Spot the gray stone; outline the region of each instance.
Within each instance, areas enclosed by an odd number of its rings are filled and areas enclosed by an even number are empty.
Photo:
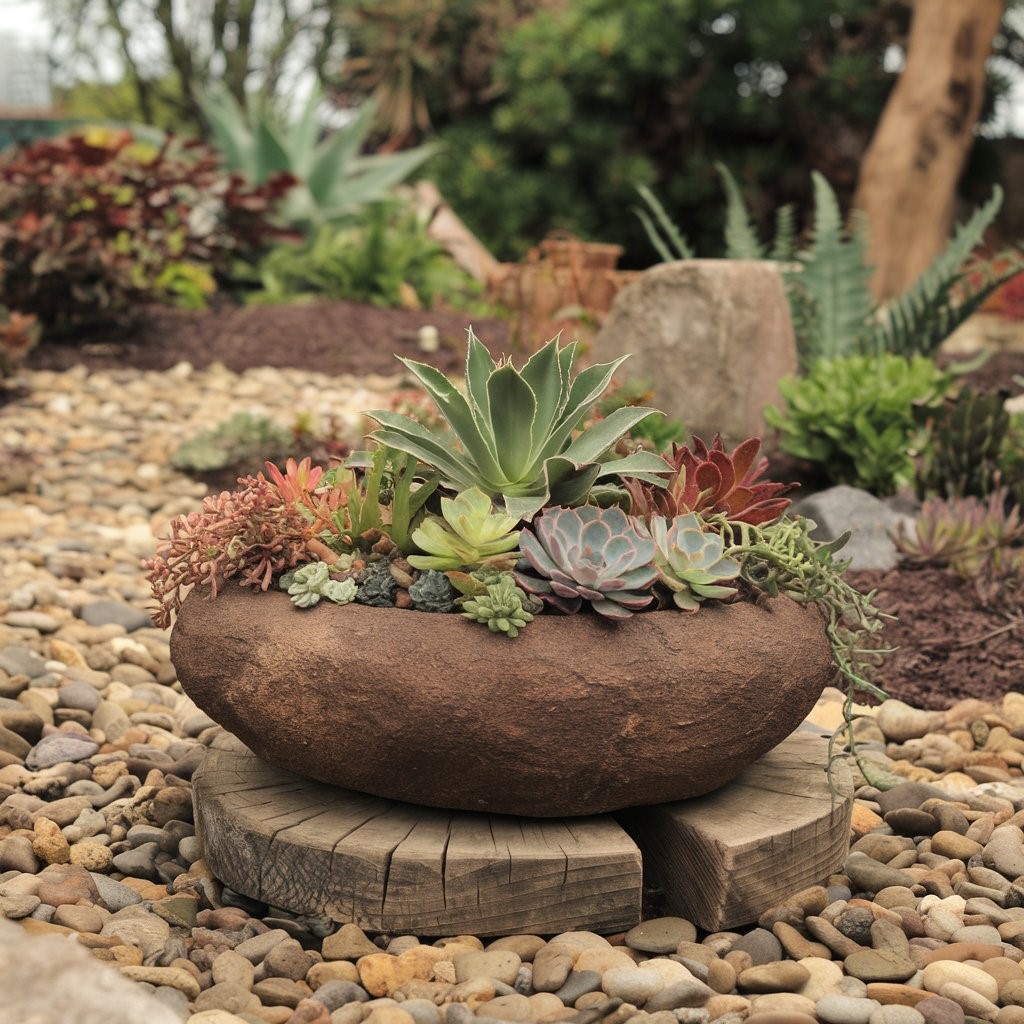
[[[126,907],[143,903],[143,897],[134,889],[118,881],[97,872],[90,872],[90,875],[105,906],[114,913]]]
[[[571,1006],[582,996],[591,992],[599,991],[601,987],[601,975],[596,971],[578,971],[572,970],[563,984],[554,994],[567,1006]]]
[[[346,1004],[354,1002],[365,1002],[370,998],[368,992],[355,982],[340,980],[333,980],[325,983],[317,989],[312,998],[322,1003],[332,1012]]]
[[[117,601],[104,599],[84,605],[79,613],[81,618],[90,625],[99,627],[110,624],[122,625],[128,633],[152,625],[149,615],[142,610]]]
[[[40,655],[28,648],[24,647],[7,646],[0,648],[0,670],[11,676],[26,675],[31,679],[42,675],[46,672],[45,661]]]
[[[751,958],[754,965],[766,964],[781,960],[783,956],[782,946],[776,936],[766,929],[756,928],[740,938],[733,944],[733,949],[747,953]]]
[[[72,733],[54,733],[44,737],[30,750],[25,759],[26,768],[35,771],[66,762],[75,762],[87,759],[98,751],[99,745],[91,737]]]
[[[765,432],[763,408],[781,402],[778,380],[797,371],[795,339],[778,263],[754,261],[688,260],[654,266],[617,294],[612,308],[594,342],[594,358],[604,361],[630,353],[624,372],[656,388],[656,406],[668,414],[685,418],[689,430],[709,441],[717,431],[732,443]]]
[[[78,681],[67,683],[58,690],[58,697],[61,707],[79,709],[91,712],[95,710],[101,701],[101,697],[95,687],[85,682]]]
[[[30,937],[19,927],[0,921],[0,962],[4,963],[2,1019],[13,1022],[71,1022],[84,1024],[181,1024],[181,1017],[135,985],[119,976],[118,971],[96,961],[86,949],[61,937]]]
[[[845,485],[838,485],[795,502],[791,512],[811,519],[817,525],[811,536],[818,541],[832,541],[848,530],[853,534],[839,556],[844,560],[851,559],[851,568],[855,570],[885,570],[893,568],[898,560],[898,553],[891,535],[906,519],[869,492]]]
[[[827,1024],[868,1024],[872,1014],[880,1008],[880,1004],[872,999],[862,999],[841,995],[828,995],[818,1000],[814,1008],[819,1019]]]
[[[635,950],[653,954],[663,954],[674,953],[681,942],[693,942],[696,938],[696,927],[687,919],[676,917],[665,917],[645,921],[627,932],[623,940],[626,945]]]

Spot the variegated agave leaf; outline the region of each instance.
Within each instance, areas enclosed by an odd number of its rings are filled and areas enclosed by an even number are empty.
[[[508,514],[527,521],[548,503],[577,504],[585,500],[591,487],[599,478],[626,474],[656,483],[667,470],[664,460],[644,451],[606,462],[599,461],[631,427],[651,413],[650,409],[634,407],[621,408],[572,437],[590,408],[607,387],[622,359],[586,368],[573,378],[571,371],[577,347],[574,342],[559,349],[556,337],[536,352],[519,371],[507,360],[496,364],[485,347],[470,330],[467,351],[465,396],[440,370],[409,360],[401,360],[432,398],[459,443],[456,448],[407,416],[380,409],[367,414],[382,426],[371,435],[376,441],[409,453],[439,470],[446,484],[459,491],[478,486],[485,494],[503,500]]]

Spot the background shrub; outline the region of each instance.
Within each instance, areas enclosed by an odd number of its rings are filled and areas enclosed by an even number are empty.
[[[169,138],[159,147],[136,141],[130,133],[99,129],[35,143],[0,157],[0,302],[27,314],[36,314],[46,330],[57,331],[98,322],[125,320],[139,302],[162,300],[200,307],[237,258],[253,259],[273,233],[269,217],[277,200],[290,188],[293,179],[281,175],[257,188],[222,172],[214,152],[199,143],[179,143]]]

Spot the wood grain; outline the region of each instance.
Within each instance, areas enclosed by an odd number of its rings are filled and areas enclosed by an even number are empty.
[[[296,913],[325,914],[338,921],[353,921],[368,930],[438,936],[465,933],[492,935],[527,932],[548,934],[577,929],[611,932],[631,927],[641,919],[641,852],[612,818],[536,819],[435,810],[338,789],[266,765],[227,732],[217,739],[193,779],[197,826],[207,862],[220,880],[242,893]]]
[[[802,888],[820,882],[841,866],[848,852],[853,789],[849,768],[843,761],[833,765],[831,790],[826,772],[827,741],[809,732],[796,732],[743,772],[736,780],[711,794],[690,800],[633,810],[616,816],[643,850],[648,882],[664,892],[668,912],[685,917],[711,932],[754,922],[762,912]]]

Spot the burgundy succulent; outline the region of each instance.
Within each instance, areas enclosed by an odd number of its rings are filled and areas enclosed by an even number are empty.
[[[579,508],[553,508],[545,510],[533,521],[532,528],[520,531],[520,551],[537,575],[524,571],[516,571],[517,582],[526,591],[537,595],[557,609],[567,613],[577,612],[586,599],[599,614],[616,618],[627,617],[653,600],[650,590],[659,574],[654,564],[655,544],[643,527],[617,507],[605,508],[583,506]]]
[[[648,521],[653,514],[670,520],[690,512],[697,512],[703,515],[724,514],[728,519],[758,525],[775,520],[790,504],[791,500],[780,496],[797,485],[758,480],[767,467],[767,458],[757,458],[761,444],[760,437],[746,439],[731,452],[726,452],[720,435],[716,434],[710,447],[699,437],[692,437],[693,448],[673,444],[671,457],[664,457],[672,472],[664,488],[631,478],[624,481],[631,500],[631,513]]]

